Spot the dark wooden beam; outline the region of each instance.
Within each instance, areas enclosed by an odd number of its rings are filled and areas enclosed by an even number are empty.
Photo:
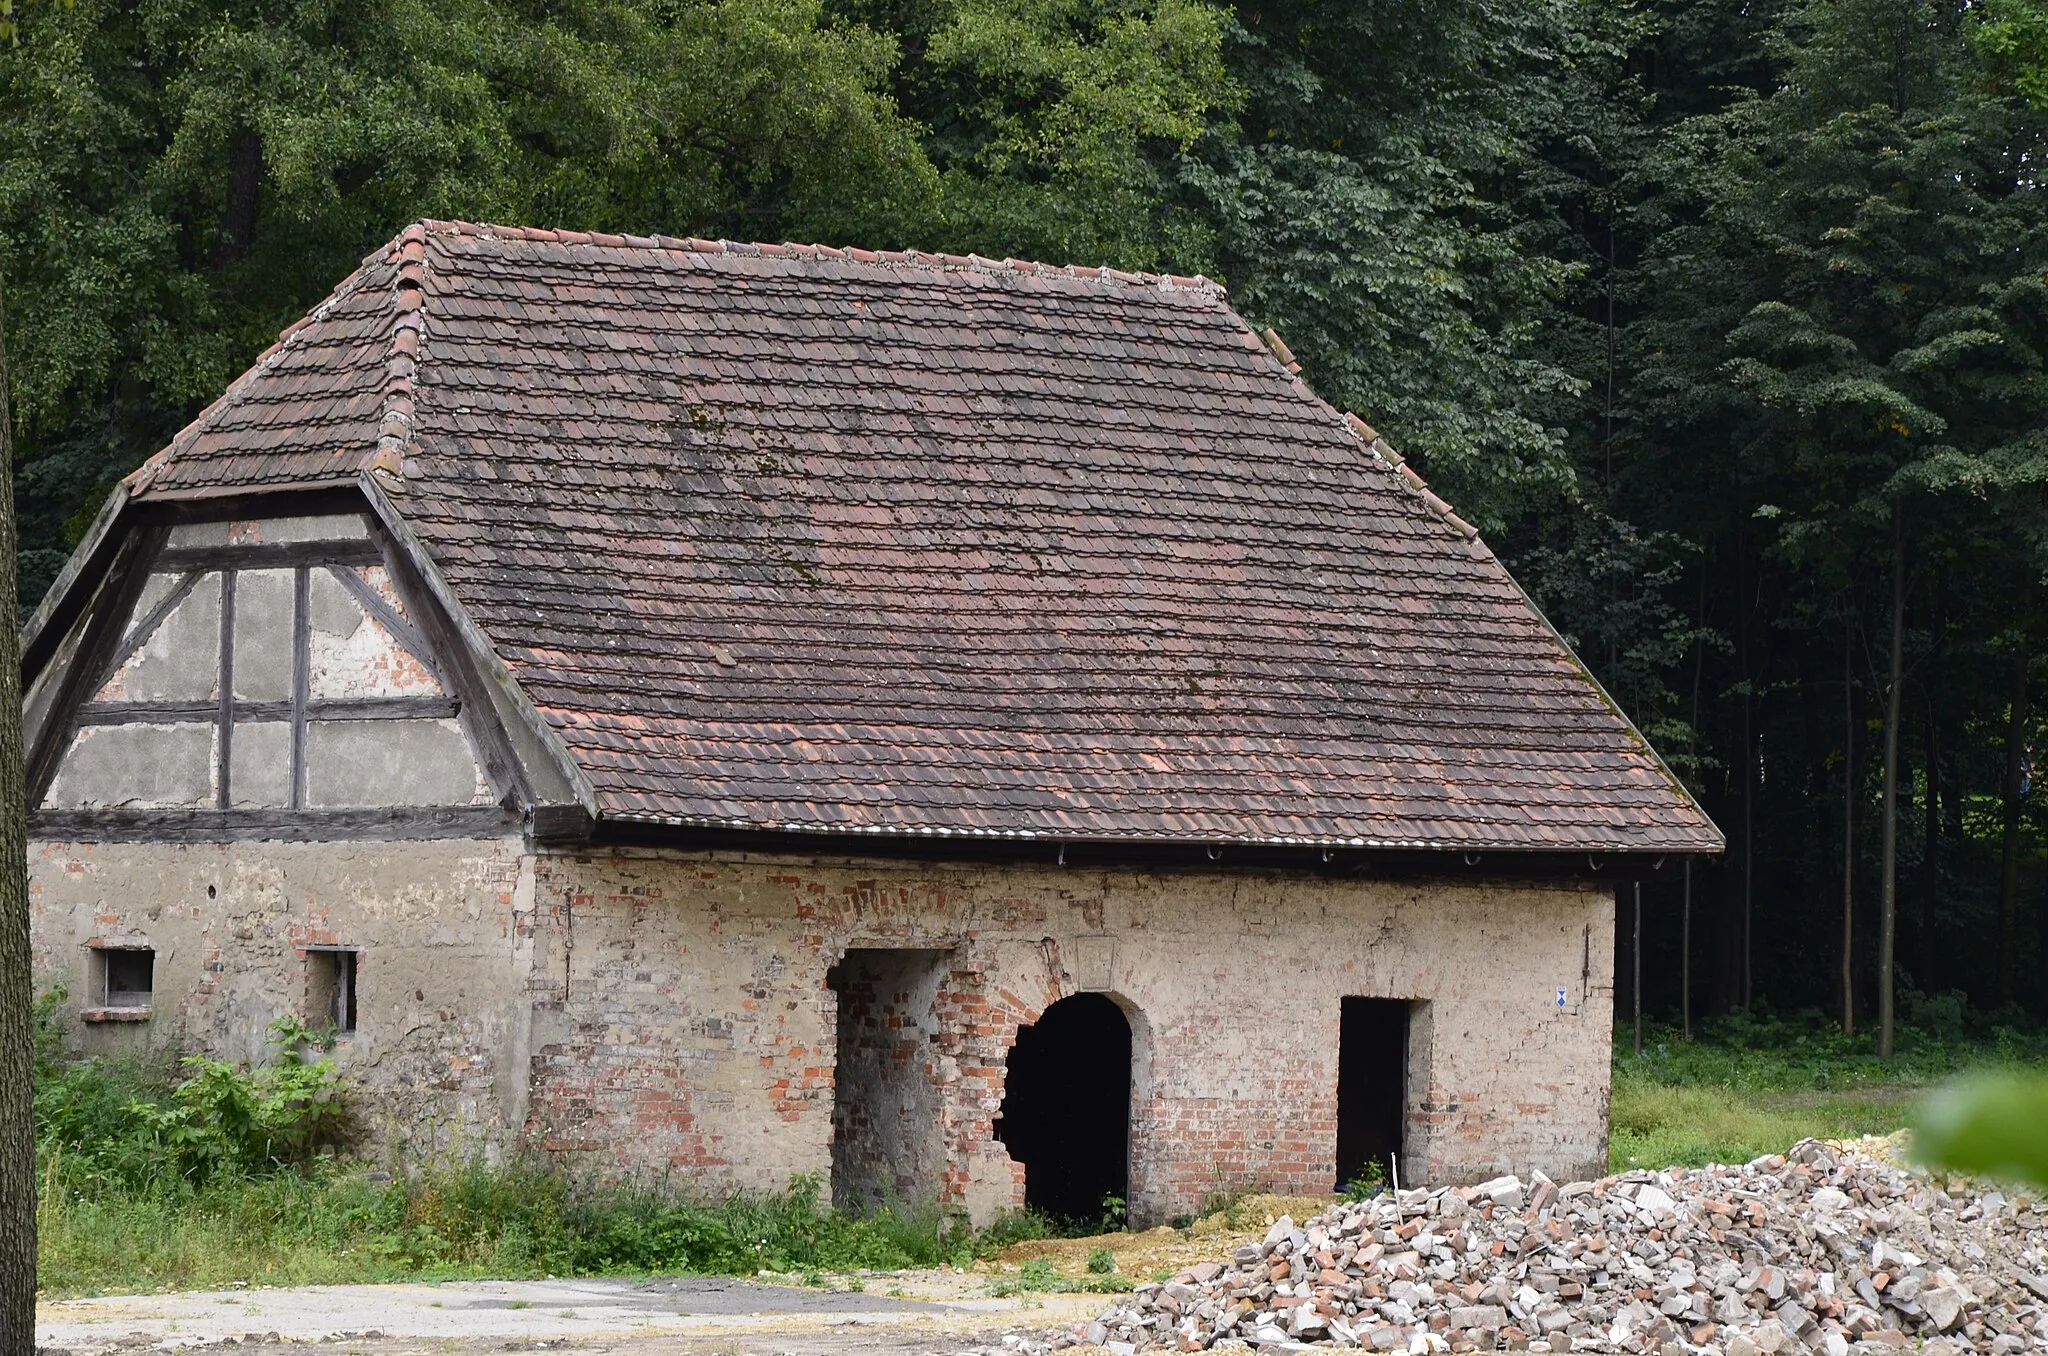
[[[244,570],[336,564],[361,565],[382,563],[381,553],[373,542],[362,539],[165,548],[158,568],[201,571],[232,569]]]
[[[251,489],[246,486],[214,486],[172,491],[152,488],[131,503],[138,521],[171,524],[324,516],[342,513],[363,513],[364,501],[356,475],[300,484],[294,486]]]
[[[25,692],[86,610],[128,537],[127,528],[134,520],[126,487],[117,486],[100,510],[78,549],[73,553],[23,629],[22,687]]]
[[[310,568],[302,563],[295,569],[292,636],[290,760],[291,780],[289,803],[293,810],[303,809],[308,795],[307,740],[308,716],[307,708],[310,694],[311,632]]]
[[[458,716],[461,704],[457,698],[439,695],[376,698],[314,698],[306,703],[307,718],[313,721],[420,719],[443,719]],[[157,724],[216,720],[218,713],[217,702],[108,702],[88,704],[78,710],[78,725]],[[294,714],[291,701],[237,702],[233,710],[236,722],[290,720]]]
[[[995,864],[1088,870],[1117,869],[1191,875],[1287,872],[1324,877],[1507,885],[1575,881],[1611,886],[1626,882],[1676,879],[1687,858],[1711,855],[1674,852],[1588,853],[1582,850],[1502,851],[1407,850],[1299,845],[981,837],[737,829],[670,825],[607,817],[597,819],[589,846],[620,845],[821,857]]]
[[[397,642],[425,666],[432,675],[446,687],[447,681],[439,659],[417,629],[391,606],[389,602],[352,569],[344,567],[329,568],[328,573],[341,584],[375,621],[391,634]]]
[[[107,579],[86,622],[86,631],[68,669],[63,674],[34,749],[30,750],[26,773],[27,805],[40,804],[75,729],[75,712],[106,680],[125,626],[145,586],[151,569],[168,531],[162,527],[144,527],[127,535],[109,566]]]
[[[116,669],[140,649],[184,599],[189,596],[203,575],[197,571],[185,573],[165,596],[139,621],[126,634],[118,647],[112,662]]]
[[[503,838],[521,833],[521,818],[495,806],[481,807],[409,807],[333,810],[251,809],[231,810],[39,810],[30,815],[30,838],[48,842],[118,842],[393,841],[457,838]]]
[[[530,815],[532,839],[537,843],[566,845],[590,842],[596,827],[595,818],[579,803],[537,805],[533,806]]]
[[[440,695],[419,695],[381,698],[311,698],[306,704],[306,716],[311,721],[416,719],[456,718],[461,713],[462,703],[457,697]]]
[[[236,576],[232,569],[221,573],[221,589],[218,674],[219,692],[216,715],[217,733],[215,756],[216,808],[225,811],[231,806],[231,755],[234,730],[234,642],[236,622]]]

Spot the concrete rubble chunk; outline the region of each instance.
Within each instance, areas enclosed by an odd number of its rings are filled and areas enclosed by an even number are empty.
[[[2020,1281],[2048,1271],[2048,1216],[2032,1198],[1940,1194],[1925,1177],[1855,1148],[1808,1141],[1745,1165],[1638,1172],[1560,1187],[1548,1178],[1503,1176],[1470,1187],[1417,1189],[1334,1206],[1311,1220],[1277,1219],[1263,1241],[1122,1298],[1060,1342],[1131,1343],[1134,1351],[1213,1349],[1312,1350],[1351,1347],[1393,1353],[1593,1352],[1618,1356],[1887,1356],[1919,1348],[1933,1356],[2011,1356],[2048,1350],[2048,1293]]]

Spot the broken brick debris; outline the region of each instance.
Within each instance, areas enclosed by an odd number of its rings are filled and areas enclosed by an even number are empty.
[[[1328,1345],[1407,1353],[1511,1350],[1640,1353],[1650,1356],[1879,1356],[1905,1347],[2007,1356],[2048,1347],[2048,1232],[2041,1204],[1993,1191],[1952,1197],[1925,1177],[1860,1152],[1807,1139],[1790,1151],[1741,1166],[1630,1172],[1588,1183],[1503,1177],[1474,1186],[1414,1190],[1338,1206],[1300,1225],[1283,1216],[1259,1242],[1136,1291],[1049,1347],[1094,1343],[1117,1353],[1241,1346],[1286,1350]]]

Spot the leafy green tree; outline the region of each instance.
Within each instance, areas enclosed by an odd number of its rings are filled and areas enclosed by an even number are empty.
[[[1924,1160],[1952,1170],[2048,1186],[2048,1080],[2037,1074],[1983,1074],[1939,1090],[1918,1111],[1914,1142],[1915,1155]]]
[[[814,0],[434,0],[369,0],[87,0],[42,16],[34,42],[0,55],[0,106],[11,132],[0,144],[0,239],[10,260],[30,596],[52,575],[90,497],[156,447],[365,254],[411,218],[432,215],[686,234],[847,239],[931,209],[938,185],[915,132],[882,87],[897,51],[889,35],[828,20]]]
[[[2037,104],[2048,104],[2048,5],[2039,0],[1992,0],[1983,8],[1987,17],[1977,36],[1995,76],[2009,82],[2014,90]]]
[[[1512,207],[1517,175],[1536,163],[1524,130],[1555,69],[1593,53],[1602,37],[1577,5],[1521,0],[1460,0],[1424,7],[1395,3],[1285,0],[1236,5],[1226,56],[1246,95],[1236,126],[1217,128],[1181,164],[1181,189],[1214,234],[1217,265],[1247,316],[1280,329],[1321,394],[1373,422],[1444,485],[1465,514],[1489,530],[1530,499],[1555,500],[1573,483],[1560,431],[1548,417],[1579,388],[1574,376],[1537,353],[1534,338],[1572,270],[1527,239]]]
[[[1917,0],[1814,0],[1791,9],[1777,31],[1786,74],[1778,89],[1682,124],[1662,173],[1696,196],[1695,206],[1660,241],[1654,267],[1663,299],[1637,386],[1651,421],[1647,436],[1687,449],[1705,471],[1700,502],[1723,504],[1720,533],[1740,532],[1790,567],[1788,603],[1812,585],[1835,596],[1853,579],[1882,578],[1878,689],[1885,694],[1879,972],[1880,1044],[1890,1048],[1901,731],[1909,663],[1908,611],[1916,582],[1936,575],[1994,577],[2013,552],[1991,525],[2004,513],[2032,512],[2040,430],[2048,413],[2043,367],[2048,216],[2028,186],[2048,125],[1985,80],[1965,6]]]
[[[919,75],[952,102],[927,110],[946,133],[926,142],[943,174],[942,214],[933,225],[955,249],[1142,269],[1198,270],[1211,266],[1207,226],[1171,202],[1165,180],[1172,156],[1186,151],[1240,97],[1222,58],[1224,14],[1205,0],[1036,0],[1023,4],[962,0],[934,12],[940,22],[911,39],[924,60]]]

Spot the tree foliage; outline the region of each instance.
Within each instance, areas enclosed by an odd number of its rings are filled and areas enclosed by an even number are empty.
[[[1852,900],[1849,1014],[1870,1000],[1885,747],[1892,747],[1900,983],[1995,1003],[2048,991],[2048,819],[2031,793],[2048,565],[2048,208],[2048,8],[2025,0],[1023,0],[78,0],[36,8],[27,41],[0,51],[0,244],[13,342],[24,597],[33,601],[112,482],[161,443],[366,252],[425,214],[599,229],[932,248],[1214,275],[1253,322],[1278,328],[1321,393],[1379,426],[1476,523],[1731,834],[1728,858],[1693,873],[1701,1010],[1764,1000],[1837,1006],[1842,900]],[[1650,891],[1651,1005],[1676,1009],[1679,886]],[[1897,702],[1889,681],[1894,601],[1899,604]]]

